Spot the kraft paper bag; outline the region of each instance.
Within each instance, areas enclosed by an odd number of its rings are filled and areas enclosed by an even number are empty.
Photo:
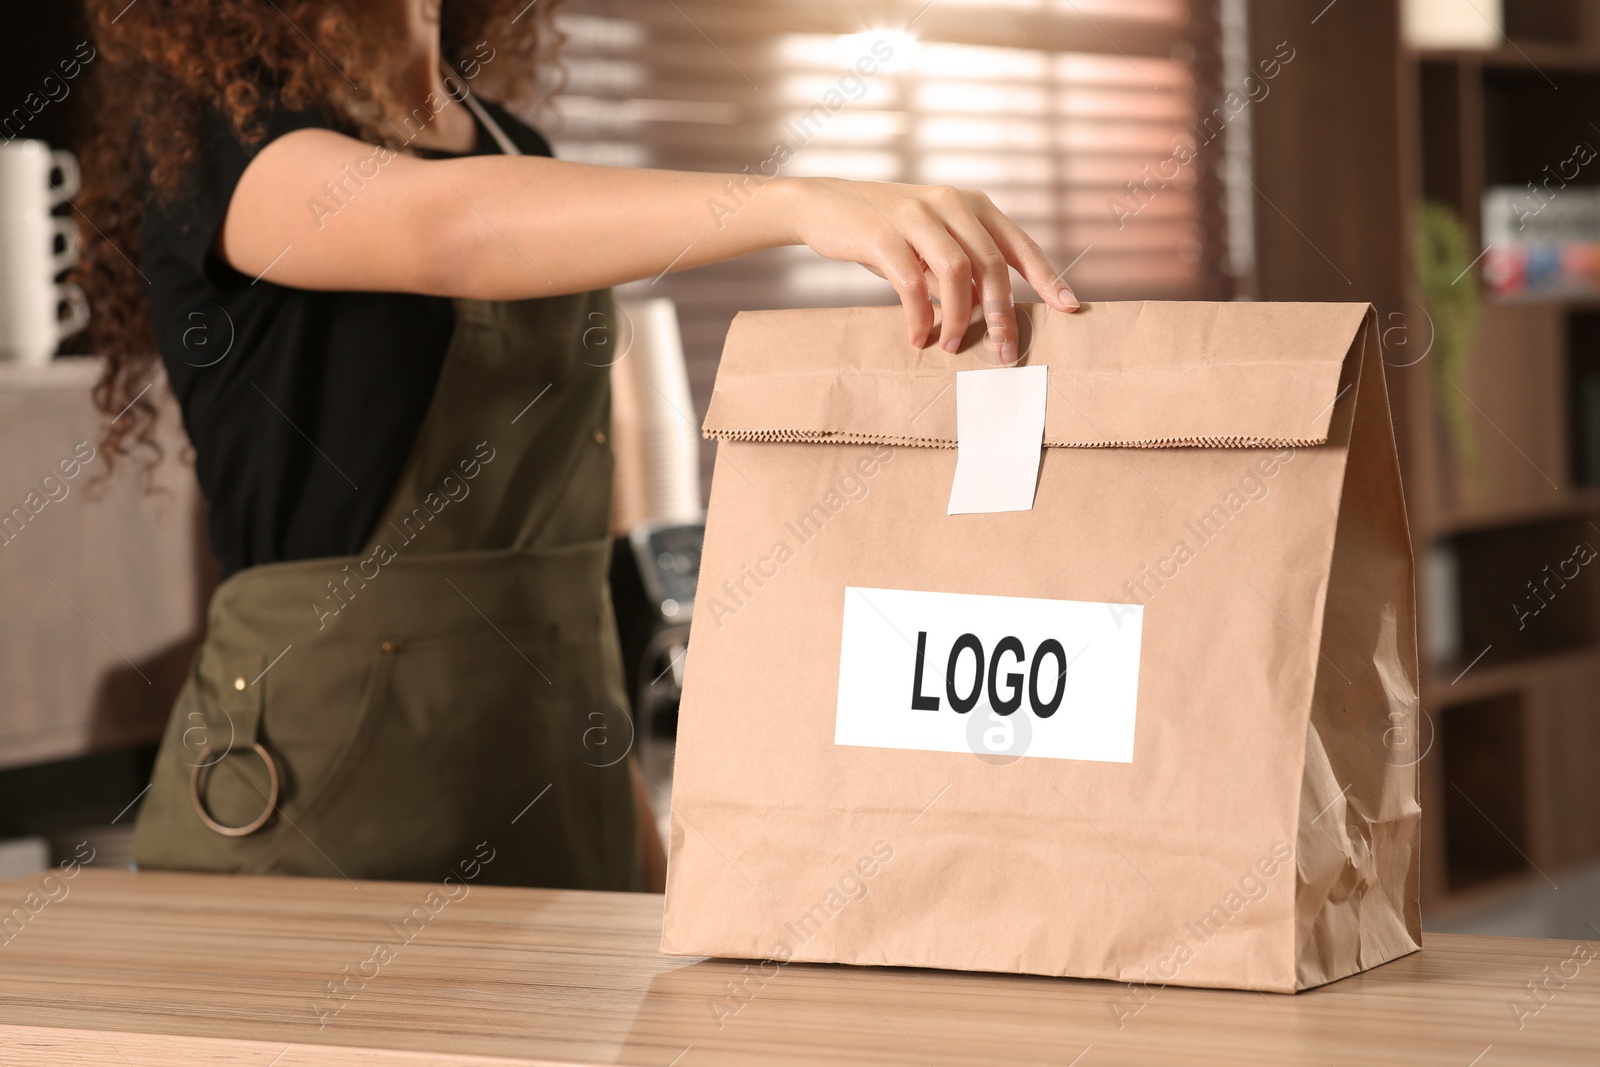
[[[1418,713],[1413,566],[1374,315],[1366,304],[1096,303],[1073,315],[1022,305],[1027,367],[1045,367],[1046,410],[1035,498],[1026,510],[948,514],[958,451],[956,373],[993,368],[976,327],[959,355],[909,346],[897,307],[742,313],[731,327],[704,430],[718,447],[680,714],[662,950],[674,954],[1012,972],[1125,981],[1128,1013],[1164,983],[1288,992],[1327,983],[1420,947],[1418,767],[1408,737]]]

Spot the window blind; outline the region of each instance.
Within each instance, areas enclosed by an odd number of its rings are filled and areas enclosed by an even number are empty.
[[[1085,299],[1228,297],[1220,143],[1201,145],[1221,69],[1221,44],[1212,0],[940,0],[870,5],[823,0],[804,5],[748,0],[567,0],[557,21],[565,35],[566,90],[536,119],[563,158],[606,164],[772,175],[818,175],[980,187],[1039,241]],[[855,264],[830,262],[801,247],[624,286],[623,295],[672,297],[677,303],[698,417],[702,417],[729,320],[738,309],[894,303],[889,285]],[[723,203],[732,210],[743,193],[736,184]],[[1017,282],[1018,299],[1035,299]]]

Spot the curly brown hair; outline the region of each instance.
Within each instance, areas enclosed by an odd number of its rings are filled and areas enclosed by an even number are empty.
[[[390,143],[391,118],[407,111],[389,90],[401,32],[371,15],[372,0],[145,0],[132,7],[124,0],[86,0],[97,57],[89,87],[91,126],[83,151],[83,253],[76,273],[93,306],[89,340],[104,359],[104,370],[92,396],[108,419],[101,435],[108,474],[117,457],[142,452],[146,485],[162,453],[153,435],[158,409],[145,392],[159,359],[140,260],[140,229],[147,197],[173,195],[199,151],[199,122],[208,109],[227,118],[246,143],[260,142],[262,118],[273,108],[321,111],[334,127],[373,143]],[[517,61],[485,65],[475,87],[506,99],[527,100],[547,62],[552,66],[562,38],[549,19],[559,0],[441,0],[442,60],[464,71],[482,43]]]

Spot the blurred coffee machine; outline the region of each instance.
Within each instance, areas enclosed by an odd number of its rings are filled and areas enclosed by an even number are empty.
[[[591,358],[609,360],[613,384],[612,445],[616,460],[612,516],[613,552],[610,581],[631,697],[639,740],[673,736],[704,531],[699,474],[699,432],[689,388],[675,309],[671,300],[619,300],[619,322],[592,334]]]

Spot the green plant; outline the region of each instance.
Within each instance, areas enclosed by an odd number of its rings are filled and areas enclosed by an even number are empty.
[[[1477,481],[1482,473],[1471,418],[1471,405],[1459,384],[1476,344],[1480,310],[1479,285],[1470,270],[1475,259],[1466,229],[1453,210],[1437,202],[1425,201],[1418,216],[1416,261],[1424,300],[1434,328],[1433,373],[1455,453],[1463,469]]]

